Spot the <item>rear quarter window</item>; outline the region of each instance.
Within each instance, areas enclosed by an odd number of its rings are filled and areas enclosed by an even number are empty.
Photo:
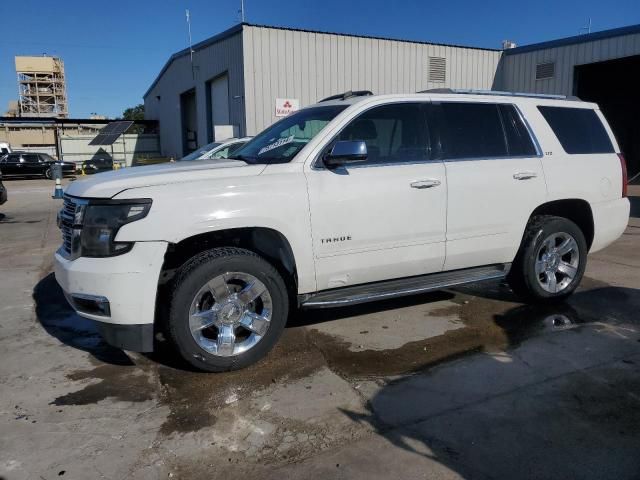
[[[537,107],[555,134],[567,154],[583,154],[614,153],[614,147],[602,123],[594,110],[590,109],[578,108],[543,106]]]

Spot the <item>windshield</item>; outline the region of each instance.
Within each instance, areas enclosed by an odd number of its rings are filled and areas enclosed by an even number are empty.
[[[287,163],[335,117],[349,105],[334,105],[308,108],[299,111],[279,121],[266,129],[228,158],[244,160],[249,163]]]
[[[182,158],[177,161],[189,161],[198,159],[223,143],[220,142],[213,142],[199,148]]]

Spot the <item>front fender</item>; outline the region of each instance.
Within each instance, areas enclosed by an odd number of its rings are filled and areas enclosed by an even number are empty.
[[[275,230],[284,236],[290,244],[297,266],[300,293],[315,291],[315,269],[312,250],[312,244],[306,181],[302,173],[285,173],[287,174],[227,179],[224,185],[214,184],[210,181],[136,188],[122,192],[113,198],[151,198],[153,203],[148,215],[144,219],[122,226],[116,237],[116,241],[162,241],[177,243],[193,236],[211,232],[239,228],[261,227]]]

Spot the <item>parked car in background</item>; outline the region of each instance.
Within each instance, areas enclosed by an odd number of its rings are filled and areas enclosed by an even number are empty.
[[[0,205],[6,203],[7,199],[7,191],[5,186],[3,185],[2,180],[2,174],[0,170]]]
[[[76,164],[69,162],[58,162],[48,154],[13,151],[0,159],[0,170],[5,176],[42,176],[48,179],[53,178],[52,173],[51,166],[56,163],[61,163],[63,175],[71,175],[76,173]]]
[[[82,164],[82,170],[84,174],[93,174],[105,171],[113,170],[113,160],[110,158],[96,158],[84,161]]]
[[[7,154],[12,152],[12,150],[9,144],[5,142],[0,142],[0,158]]]
[[[372,95],[368,92],[346,92],[300,110],[267,128],[226,160],[165,164],[131,171],[109,173],[68,186],[60,216],[63,242],[55,257],[55,276],[78,314],[96,321],[105,340],[121,348],[143,351],[154,349],[154,334],[161,329],[184,359],[201,370],[222,371],[243,368],[260,360],[273,347],[284,330],[290,307],[317,308],[344,306],[426,292],[471,282],[506,278],[513,291],[531,303],[561,302],[576,290],[584,274],[588,253],[599,251],[621,236],[628,224],[629,208],[625,159],[598,105],[564,97],[466,92],[425,92],[403,95]]]
[[[233,138],[218,142],[213,142],[195,150],[195,151],[178,160],[180,161],[204,160],[209,159],[224,159],[229,157],[237,150],[248,142],[252,137],[245,137],[243,138]]]

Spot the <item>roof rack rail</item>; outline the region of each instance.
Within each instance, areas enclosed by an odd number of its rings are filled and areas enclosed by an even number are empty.
[[[535,98],[551,99],[564,100],[581,101],[578,97],[552,94],[544,94],[521,92],[498,91],[490,90],[459,89],[444,88],[434,88],[420,91],[416,93],[429,93],[452,94],[463,94],[484,95],[507,96],[511,96]]]
[[[319,103],[334,100],[345,100],[352,97],[361,96],[369,96],[374,94],[368,90],[363,90],[353,91],[349,90],[349,91],[343,93],[330,96],[323,99],[318,102]]]

